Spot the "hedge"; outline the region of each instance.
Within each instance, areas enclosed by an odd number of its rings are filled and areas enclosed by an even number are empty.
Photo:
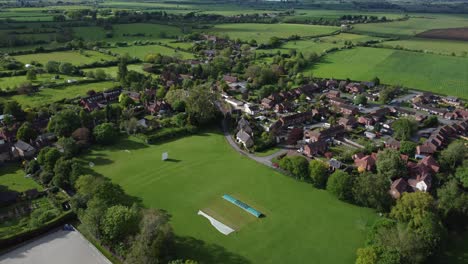
[[[162,141],[180,137],[182,136],[194,134],[198,131],[197,127],[189,125],[188,126],[177,128],[165,128],[158,131],[154,134],[150,135],[146,137],[146,142],[149,144],[154,144],[158,142],[158,141]]]
[[[57,217],[46,223],[37,229],[29,230],[4,238],[0,239],[0,249],[6,249],[24,242],[28,240],[36,237],[46,233],[72,220],[76,219],[76,215],[73,211],[69,211]]]

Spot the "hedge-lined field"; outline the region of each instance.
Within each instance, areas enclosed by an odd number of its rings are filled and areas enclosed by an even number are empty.
[[[122,55],[127,54],[132,57],[136,57],[140,59],[144,59],[146,55],[151,53],[156,54],[158,53],[163,55],[172,56],[179,56],[183,59],[189,59],[194,58],[194,55],[190,53],[174,49],[159,45],[147,45],[143,46],[131,46],[125,47],[111,48],[110,51],[117,53]]]
[[[449,55],[453,53],[457,56],[467,56],[468,52],[468,43],[464,41],[445,40],[433,39],[416,38],[412,39],[393,41],[382,43],[382,45],[393,47],[400,47],[405,49],[416,50],[421,50],[427,52]]]
[[[49,61],[68,62],[77,65],[90,64],[95,62],[104,61],[112,61],[117,59],[112,56],[94,51],[87,50],[83,50],[83,52],[77,51],[66,51],[46,53],[42,53],[23,55],[14,56],[15,59],[25,64],[35,61],[44,65]]]
[[[464,58],[403,51],[389,49],[367,48],[360,47],[333,53],[325,57],[322,62],[310,69],[314,76],[321,77],[350,78],[356,80],[370,80],[376,76],[380,78],[383,83],[393,84],[397,85],[400,84],[407,87],[439,93],[457,96],[463,98],[468,99],[468,74],[468,58]]]
[[[324,190],[319,190],[306,183],[296,181],[235,152],[221,133],[207,132],[201,134],[155,145],[147,145],[135,139],[125,139],[110,147],[97,148],[83,158],[86,164],[91,161],[95,164],[93,170],[109,178],[123,187],[126,192],[142,199],[143,204],[148,207],[166,209],[171,215],[171,222],[179,241],[176,250],[181,254],[180,258],[197,260],[204,263],[284,263],[286,257],[288,263],[301,263],[306,259],[313,259],[315,263],[350,263],[354,261],[356,249],[364,244],[366,229],[376,220],[376,214],[370,210],[341,202]],[[220,233],[204,218],[197,215],[199,209],[209,208],[213,210],[217,208],[213,203],[223,203],[221,196],[227,193],[239,197],[262,210],[266,217],[259,219],[246,215],[253,218],[242,226],[239,231],[227,236]],[[160,155],[168,151],[170,160],[163,162]],[[240,214],[247,214],[238,208]]]
[[[296,35],[303,37],[314,36],[329,34],[338,30],[338,27],[296,24],[264,24],[242,23],[237,24],[220,24],[215,26],[207,31],[214,34],[227,35],[232,39],[236,39],[238,38],[242,40],[249,41],[253,39],[260,43],[267,43],[271,37],[286,38]]]

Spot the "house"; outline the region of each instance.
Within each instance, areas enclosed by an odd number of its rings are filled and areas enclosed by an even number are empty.
[[[350,93],[356,94],[360,94],[360,93],[364,92],[364,90],[363,85],[362,87],[360,83],[348,83],[350,84],[346,85],[345,89]]]
[[[339,98],[340,96],[340,92],[336,90],[333,90],[329,91],[326,95],[327,98]]]
[[[432,180],[432,176],[428,173],[424,173],[416,176],[410,177],[408,180],[408,185],[414,189],[415,191],[417,190],[425,192],[429,190],[431,186]]]
[[[244,104],[245,103],[241,101],[231,97],[223,99],[226,100],[224,101],[236,108],[239,107],[243,106]]]
[[[343,115],[352,116],[357,115],[359,113],[359,109],[357,107],[350,105],[346,104],[342,104],[340,105],[339,106],[339,110]]]
[[[375,124],[375,120],[370,116],[360,116],[358,119],[358,123],[366,126],[370,126]]]
[[[45,133],[38,136],[34,142],[32,143],[34,147],[38,148],[36,149],[41,149],[48,146],[51,146],[57,139],[56,135],[54,133],[48,132],[50,133]]]
[[[362,156],[357,154],[353,156],[355,166],[359,169],[357,170],[361,172],[364,171],[373,171],[375,168],[377,159],[377,155],[376,153],[372,153],[371,155]]]
[[[223,82],[224,80],[227,84],[232,83],[236,83],[238,82],[238,78],[234,76],[228,75],[224,75],[223,78]]]
[[[103,108],[109,103],[112,102],[117,101],[120,94],[121,94],[122,90],[121,88],[115,88],[117,89],[108,90],[100,93],[96,93],[84,98],[80,99],[80,104],[87,110],[91,112],[92,111]]]
[[[322,155],[326,152],[328,148],[328,144],[326,142],[322,141],[318,142],[313,142],[306,144],[303,148],[303,154],[309,157],[317,156],[318,155]]]
[[[158,100],[156,101],[155,101],[150,104],[146,105],[146,110],[152,115],[166,112],[171,110],[171,107],[166,101],[162,100]]]
[[[306,131],[305,136],[307,140],[308,138],[310,142],[327,141],[331,140],[333,138],[341,135],[345,133],[345,127],[341,125],[335,125],[337,126],[332,126],[329,128],[320,131],[314,130],[316,131]]]
[[[330,80],[327,80],[325,85],[327,86],[325,87],[332,89],[337,88],[339,84],[337,80],[332,79],[328,79]]]
[[[385,108],[380,108],[370,113],[370,115],[374,120],[376,122],[382,121],[385,117],[385,116],[390,114],[391,113],[391,109],[387,107],[383,107]]]
[[[277,104],[276,104],[274,108],[274,110],[276,113],[280,113],[289,112],[291,109],[290,104],[286,102],[281,103]]]
[[[32,158],[36,152],[36,150],[34,147],[27,143],[21,140],[18,140],[14,145],[14,149],[15,153],[18,157],[25,158]]]
[[[357,124],[357,121],[355,117],[353,116],[346,117],[348,118],[343,117],[338,120],[338,124],[344,126],[346,130],[351,130],[355,128]]]
[[[247,103],[243,105],[245,106],[244,107],[243,111],[248,114],[250,115],[254,115],[259,111],[259,107],[256,105],[254,105]]]
[[[308,121],[312,121],[312,120],[313,117],[312,112],[307,111],[307,112],[291,114],[292,115],[283,116],[278,120],[282,123],[282,127],[293,125],[301,124]]]
[[[243,130],[240,130],[236,135],[236,141],[237,139],[238,143],[241,143],[245,148],[249,148],[253,146],[254,144],[254,142],[252,138],[248,133]]]
[[[445,97],[443,97],[442,100],[444,103],[449,104],[455,106],[460,106],[462,103],[457,97],[449,96]]]
[[[398,179],[392,182],[389,194],[395,199],[399,199],[402,195],[403,193],[408,191],[408,185],[405,179],[401,178]]]
[[[398,150],[400,149],[400,145],[401,145],[399,141],[393,138],[388,139],[385,143],[385,147],[388,148],[389,148],[393,149]]]
[[[274,100],[272,100],[268,98],[263,98],[261,102],[261,105],[264,107],[262,108],[269,110],[267,109],[271,109],[273,108],[275,104]]]
[[[422,166],[424,166],[429,169],[432,173],[438,173],[440,169],[440,166],[432,156],[428,156],[424,158],[419,162]]]
[[[348,103],[347,100],[344,99],[339,97],[333,97],[329,99],[330,104],[334,106],[339,106],[343,104],[347,104]]]
[[[343,167],[343,163],[336,159],[333,158],[328,161],[328,162],[330,170],[334,171],[338,169],[341,169]]]

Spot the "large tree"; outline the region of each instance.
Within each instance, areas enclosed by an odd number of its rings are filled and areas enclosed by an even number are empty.
[[[34,140],[37,136],[37,134],[36,132],[32,126],[30,122],[24,122],[20,127],[17,132],[17,136],[16,134],[17,139],[24,140],[22,141],[29,142],[30,140]]]
[[[293,177],[301,179],[305,179],[309,176],[308,167],[308,162],[306,158],[299,156],[289,156],[282,158],[279,163],[279,166],[283,169],[291,173]]]
[[[191,120],[195,120],[199,124],[203,124],[207,123],[211,121],[215,118],[217,111],[215,104],[215,99],[213,94],[205,87],[200,86],[190,90],[189,95],[186,100],[186,110],[189,115]]]
[[[79,128],[81,124],[80,119],[76,111],[71,110],[63,110],[54,115],[50,120],[48,124],[48,130],[54,133],[59,137],[66,136],[70,136],[72,132]]]
[[[118,242],[123,242],[138,231],[139,216],[138,212],[135,208],[131,208],[121,205],[116,205],[107,209],[102,219],[101,226],[100,228],[103,240],[108,243],[112,245],[117,245]]]
[[[417,130],[417,124],[415,120],[414,119],[406,118],[399,118],[392,124],[392,128],[394,131],[394,137],[400,140],[409,140]]]
[[[316,160],[312,160],[311,162],[310,160],[309,167],[310,179],[313,185],[318,188],[324,188],[326,185],[327,180],[328,176],[328,168],[326,164],[321,161]]]
[[[359,175],[355,181],[353,187],[353,196],[355,201],[359,204],[363,206],[374,208],[381,212],[388,210],[392,203],[392,199],[388,191],[390,187],[390,181],[385,177],[380,176],[382,175],[375,174],[368,172],[366,172]]]
[[[414,157],[417,145],[417,144],[411,141],[401,141],[400,148],[400,153],[408,155],[410,157]]]
[[[345,172],[340,170],[336,170],[333,174],[331,174],[327,182],[327,191],[328,191],[337,197],[338,199],[343,200],[350,200],[351,198],[351,193],[353,182],[352,178],[349,174]]]
[[[386,149],[378,153],[376,165],[378,173],[388,179],[393,179],[402,177],[406,176],[407,172],[406,165],[404,161],[401,157],[399,152],[395,150],[391,149]]]
[[[99,144],[108,145],[113,143],[117,141],[118,139],[118,132],[113,123],[104,123],[95,127],[93,131],[93,134],[96,140]]]
[[[11,115],[17,119],[19,120],[23,120],[25,116],[25,114],[19,103],[15,101],[8,101],[4,104],[3,113],[3,114],[10,115]]]
[[[446,168],[453,171],[458,166],[464,161],[466,156],[467,156],[467,148],[464,143],[465,142],[461,141],[457,140],[449,144],[447,148],[443,150],[442,151],[439,160],[442,165]]]
[[[452,179],[444,184],[444,185],[437,190],[438,202],[437,204],[439,209],[445,217],[453,216],[460,217],[468,217],[468,193],[463,190],[459,185],[459,183],[456,179]]]

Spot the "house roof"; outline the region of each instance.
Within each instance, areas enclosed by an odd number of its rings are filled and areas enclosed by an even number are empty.
[[[249,142],[247,141],[252,140],[250,135],[243,130],[240,130],[236,135],[236,136],[240,141],[245,142]]]
[[[21,140],[18,140],[14,145],[17,149],[21,149],[22,151],[27,152],[33,151],[36,149],[29,144]]]

